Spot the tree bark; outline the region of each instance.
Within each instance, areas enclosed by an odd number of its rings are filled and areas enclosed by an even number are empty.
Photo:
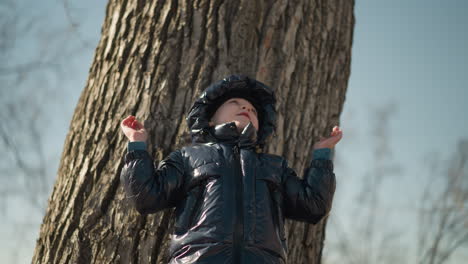
[[[189,143],[189,134],[185,121],[186,114],[195,97],[211,83],[233,73],[246,74],[263,82],[275,89],[277,96],[278,123],[276,134],[267,146],[267,152],[284,156],[296,170],[302,172],[309,162],[313,144],[321,136],[329,136],[332,127],[339,122],[350,72],[350,62],[354,23],[354,1],[301,0],[255,1],[248,0],[232,1],[155,1],[111,0],[108,4],[100,42],[97,47],[86,86],[79,99],[64,146],[56,181],[40,231],[32,262],[37,263],[167,263],[168,235],[172,232],[173,208],[146,217],[139,215],[126,199],[119,181],[127,140],[120,129],[120,121],[130,114],[143,121],[149,132],[148,149],[156,163],[175,149]],[[316,225],[287,221],[289,263],[320,263],[325,236],[326,218]]]

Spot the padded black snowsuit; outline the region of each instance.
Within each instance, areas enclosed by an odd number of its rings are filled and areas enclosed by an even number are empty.
[[[144,150],[132,150],[124,155],[125,165],[121,174],[121,179],[137,210],[142,214],[153,213],[166,208],[176,207],[175,229],[170,244],[171,264],[182,263],[287,263],[287,243],[284,228],[284,219],[288,218],[315,224],[330,212],[335,188],[335,177],[332,160],[312,160],[310,166],[305,172],[304,179],[299,178],[282,156],[256,152],[255,147],[263,144],[268,135],[273,131],[276,118],[274,95],[270,88],[255,80],[235,75],[213,84],[200,96],[191,109],[187,119],[194,143],[172,152],[156,166],[148,152]],[[208,122],[213,109],[209,109],[219,97],[240,87],[249,88],[253,96],[262,96],[262,118],[258,134],[251,122],[239,134],[234,122],[225,123],[214,127],[209,127]]]

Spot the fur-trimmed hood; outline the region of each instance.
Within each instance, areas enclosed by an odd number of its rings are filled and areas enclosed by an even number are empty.
[[[208,86],[195,101],[190,110],[186,119],[191,135],[193,143],[203,143],[217,141],[217,138],[214,132],[214,127],[209,127],[209,121],[217,107],[224,101],[228,99],[230,95],[242,93],[246,98],[255,98],[255,105],[259,114],[259,130],[257,133],[257,139],[256,144],[262,149],[268,137],[276,130],[276,118],[277,114],[275,108],[276,99],[273,90],[263,83],[244,75],[231,75]]]

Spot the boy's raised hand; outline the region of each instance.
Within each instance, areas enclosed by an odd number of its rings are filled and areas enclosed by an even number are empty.
[[[314,149],[327,148],[334,148],[336,144],[340,141],[343,135],[342,130],[340,130],[338,126],[334,126],[330,135],[331,136],[327,138],[323,137],[320,137],[320,141],[315,143],[313,147]]]
[[[135,116],[129,115],[128,117],[124,119],[121,123],[121,128],[126,137],[131,141],[146,141],[148,137],[148,134],[143,125],[135,119]]]

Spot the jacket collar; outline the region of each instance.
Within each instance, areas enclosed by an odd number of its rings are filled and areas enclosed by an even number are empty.
[[[252,147],[256,144],[257,140],[257,132],[251,121],[239,134],[235,122],[228,122],[226,123],[220,124],[216,126],[212,129],[212,133],[218,142],[237,143],[242,147]]]

